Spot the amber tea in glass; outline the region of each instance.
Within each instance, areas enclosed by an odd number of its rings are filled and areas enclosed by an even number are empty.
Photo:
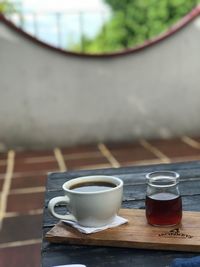
[[[146,217],[149,224],[156,226],[171,226],[176,225],[180,223],[182,218],[182,202],[178,187],[179,178],[179,174],[175,172],[167,171],[148,173],[146,177],[147,181],[146,207]]]

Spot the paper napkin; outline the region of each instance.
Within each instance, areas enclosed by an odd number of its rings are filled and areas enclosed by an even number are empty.
[[[85,227],[80,225],[76,222],[68,221],[64,220],[62,221],[68,225],[73,226],[71,227],[75,228],[82,233],[87,234],[89,234],[99,232],[109,228],[113,228],[126,223],[128,222],[128,220],[124,218],[119,216],[115,216],[115,217],[111,223],[107,225],[100,227]]]

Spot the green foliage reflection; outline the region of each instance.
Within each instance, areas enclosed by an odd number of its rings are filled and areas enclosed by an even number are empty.
[[[85,36],[83,36],[81,43],[72,47],[72,49],[79,52],[98,53],[102,53],[118,51],[124,49],[133,47],[139,45],[152,38],[166,31],[171,26],[190,11],[198,4],[199,0],[127,0],[104,0],[111,8],[113,13],[111,18],[101,29],[94,39],[90,39]]]
[[[7,0],[0,0],[0,13],[7,13],[12,12],[16,9],[14,9],[14,5]]]

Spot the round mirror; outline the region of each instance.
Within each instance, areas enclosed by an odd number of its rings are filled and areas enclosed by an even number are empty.
[[[167,31],[179,20],[192,10],[198,4],[199,0],[127,0],[123,1],[119,0],[61,0],[57,1],[51,0],[17,0],[13,1],[5,0],[0,0],[0,11],[4,13],[7,19],[27,33],[44,42],[52,46],[66,51],[86,54],[97,55],[108,54],[130,50],[156,38]]]

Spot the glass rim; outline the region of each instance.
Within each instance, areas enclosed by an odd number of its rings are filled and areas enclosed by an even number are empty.
[[[154,178],[149,176],[158,175],[156,176],[160,175],[161,177],[161,175],[165,177],[166,177],[170,178],[169,177],[178,179],[180,176],[180,174],[174,171],[154,171],[146,174],[146,178],[149,179]]]
[[[151,172],[147,174],[146,175],[146,179],[149,185],[150,185],[154,187],[171,187],[177,185],[179,181],[179,177],[180,177],[179,173],[178,173],[174,171],[153,171],[155,172]],[[164,184],[164,180],[165,178],[165,182]],[[163,179],[163,183],[161,182]],[[160,180],[160,184],[159,182]]]

